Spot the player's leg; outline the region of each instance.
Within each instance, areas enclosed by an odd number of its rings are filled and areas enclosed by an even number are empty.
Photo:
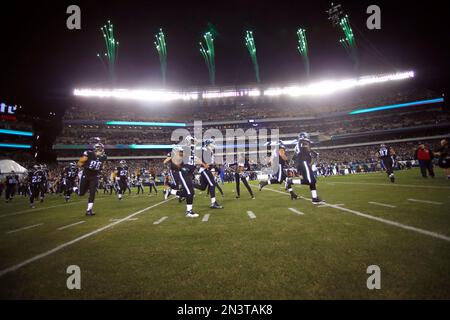
[[[239,173],[236,172],[235,175],[236,191],[236,198],[240,198],[240,177]]]
[[[89,192],[88,205],[86,215],[90,216],[95,215],[93,211],[93,207],[95,199],[96,192],[97,190],[98,180],[97,176],[91,176],[93,177],[88,177],[88,179],[87,183]]]
[[[217,209],[222,209],[223,207],[217,203],[215,195],[215,188],[216,186],[214,178],[212,172],[209,170],[204,170],[202,173],[202,177],[203,175],[206,181],[207,181],[211,202],[210,208]]]
[[[421,160],[419,160],[419,165],[421,174],[423,178],[427,178],[427,174],[426,170],[427,170],[425,163],[425,161]]]
[[[248,183],[247,178],[241,175],[240,177],[243,183],[250,195],[253,200],[255,198],[251,188]]]
[[[430,160],[428,161],[427,162],[427,169],[429,174],[433,179],[435,176],[434,171],[433,164],[431,160]]]
[[[193,210],[194,188],[191,174],[183,174],[180,170],[179,175],[179,177],[182,184],[183,188],[180,192],[181,193],[180,195],[185,197],[186,199],[186,217],[195,218],[199,216],[199,215],[194,212]]]
[[[125,192],[126,188],[126,182],[121,179],[118,182],[118,199],[121,200],[122,200],[124,192]]]
[[[219,191],[221,194],[223,198],[224,195],[223,190],[222,189],[217,181],[215,181],[215,186]]]

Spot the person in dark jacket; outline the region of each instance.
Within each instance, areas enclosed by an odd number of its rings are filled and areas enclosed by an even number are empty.
[[[439,158],[439,166],[446,171],[445,172],[447,179],[450,179],[450,157],[449,144],[448,139],[444,139],[440,141],[441,147],[438,151],[437,149],[436,156],[440,157]]]
[[[418,160],[421,172],[423,178],[427,178],[427,170],[429,175],[433,178],[435,177],[432,160],[433,160],[434,155],[432,151],[422,143],[419,143],[419,147],[418,148],[415,152],[415,159]]]

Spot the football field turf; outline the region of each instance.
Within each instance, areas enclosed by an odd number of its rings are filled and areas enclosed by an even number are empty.
[[[0,202],[0,299],[7,299],[250,299],[410,299],[427,298],[450,299],[450,184],[439,169],[437,179],[421,179],[418,170],[396,171],[396,184],[390,183],[384,173],[319,178],[318,194],[326,201],[326,205],[316,206],[311,203],[309,189],[305,186],[296,186],[296,191],[305,198],[292,201],[281,185],[270,185],[260,192],[253,183],[256,199],[252,200],[241,184],[241,199],[235,199],[234,183],[224,184],[225,198],[218,194],[217,199],[225,208],[221,210],[209,210],[209,196],[196,190],[194,209],[201,216],[196,219],[184,218],[185,204],[174,198],[164,201],[160,186],[158,196],[127,194],[120,203],[115,196],[104,195],[100,190],[94,207],[95,217],[84,217],[87,199],[74,196],[67,205],[60,196],[48,196],[44,203],[37,203],[36,209],[29,209],[26,197],[16,197],[12,203]],[[68,290],[66,268],[75,264],[81,268],[81,290]],[[367,268],[375,264],[381,269],[381,290],[367,289]]]

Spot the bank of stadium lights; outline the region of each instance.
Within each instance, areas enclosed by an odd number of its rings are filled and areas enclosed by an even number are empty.
[[[415,77],[413,71],[384,75],[374,75],[361,77],[357,79],[331,80],[323,81],[303,86],[291,86],[275,88],[259,89],[250,89],[219,91],[191,92],[171,92],[160,90],[145,90],[111,89],[74,89],[74,96],[88,97],[107,98],[128,99],[146,101],[169,101],[182,100],[187,101],[201,99],[212,99],[234,97],[243,97],[248,96],[252,97],[265,96],[276,96],[285,95],[293,97],[308,95],[323,95],[330,94],[334,92],[372,84],[402,80]]]

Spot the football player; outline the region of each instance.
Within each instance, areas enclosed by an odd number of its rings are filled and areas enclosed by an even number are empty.
[[[75,162],[71,162],[69,166],[65,167],[63,173],[62,178],[62,182],[64,193],[64,197],[66,202],[68,202],[70,198],[72,193],[76,190],[76,185],[75,181],[77,176],[78,176],[78,170],[77,166]]]
[[[247,160],[243,161],[239,161],[236,163],[231,164],[228,166],[234,166],[235,168],[235,172],[236,194],[236,199],[240,199],[240,183],[242,180],[242,182],[246,188],[250,195],[252,199],[255,199],[254,195],[248,183],[247,179],[248,175],[246,172],[249,168],[249,164]]]
[[[195,193],[193,183],[193,175],[196,167],[195,148],[197,141],[194,137],[188,135],[185,139],[185,145],[181,152],[178,145],[175,149],[175,154],[169,159],[165,159],[171,162],[171,171],[175,178],[176,184],[181,186],[181,190],[175,190],[171,188],[166,192],[166,198],[171,194],[186,198],[187,207],[185,216],[189,218],[197,218],[199,215],[193,211],[193,202]],[[184,157],[184,149],[189,152],[187,157]]]
[[[316,179],[312,171],[312,160],[315,153],[311,149],[311,142],[309,134],[305,132],[299,134],[297,143],[295,149],[296,154],[294,155],[297,171],[302,177],[302,179],[289,179],[288,183],[294,184],[298,184],[309,185],[310,191],[311,191],[312,201],[313,204],[320,204],[324,202],[318,197],[316,186]]]
[[[198,171],[200,175],[200,184],[194,184],[195,188],[204,191],[208,188],[209,193],[211,201],[210,208],[215,209],[222,209],[223,207],[216,202],[215,193],[216,183],[213,175],[210,169],[214,169],[215,164],[214,153],[215,147],[214,140],[210,139],[205,139],[203,148],[202,149],[203,160],[201,161],[199,170]]]
[[[78,162],[78,166],[83,169],[81,174],[79,190],[79,195],[81,196],[85,195],[88,190],[89,192],[88,204],[86,214],[87,216],[91,216],[95,215],[93,211],[93,206],[97,189],[98,183],[98,177],[102,171],[103,165],[106,161],[107,157],[105,153],[103,144],[97,140],[97,142],[94,146],[94,149],[85,151],[81,157]]]
[[[266,181],[261,181],[259,184],[259,190],[261,191],[264,186],[272,184],[280,184],[286,181],[286,189],[288,190],[291,196],[291,199],[297,199],[297,195],[292,188],[292,184],[291,180],[287,180],[286,170],[288,170],[289,161],[286,154],[286,147],[281,140],[278,143],[278,153],[275,149],[272,154],[272,158],[278,158],[278,166],[276,174],[270,179]]]
[[[122,200],[124,192],[128,187],[128,168],[127,164],[125,160],[121,160],[119,165],[115,170],[112,175],[113,179],[116,179],[117,183],[117,190],[118,200]]]
[[[5,185],[6,183],[5,197],[6,201],[5,202],[7,203],[13,200],[16,190],[17,185],[19,181],[19,177],[20,176],[16,175],[14,170],[12,170],[10,175],[6,176],[6,178]]]
[[[149,194],[151,194],[153,188],[155,191],[156,196],[158,193],[156,186],[155,175],[153,170],[152,170],[149,175]]]
[[[28,176],[30,201],[30,207],[35,208],[34,201],[37,197],[38,198],[40,193],[42,189],[42,185],[45,181],[45,174],[44,172],[39,165],[34,165],[32,170],[30,170]]]
[[[386,171],[388,177],[393,184],[395,181],[395,177],[393,171],[393,169],[395,165],[395,156],[396,158],[395,152],[393,148],[383,143],[384,144],[381,144],[379,149],[377,150],[375,154],[379,160],[380,160],[382,165]]]

